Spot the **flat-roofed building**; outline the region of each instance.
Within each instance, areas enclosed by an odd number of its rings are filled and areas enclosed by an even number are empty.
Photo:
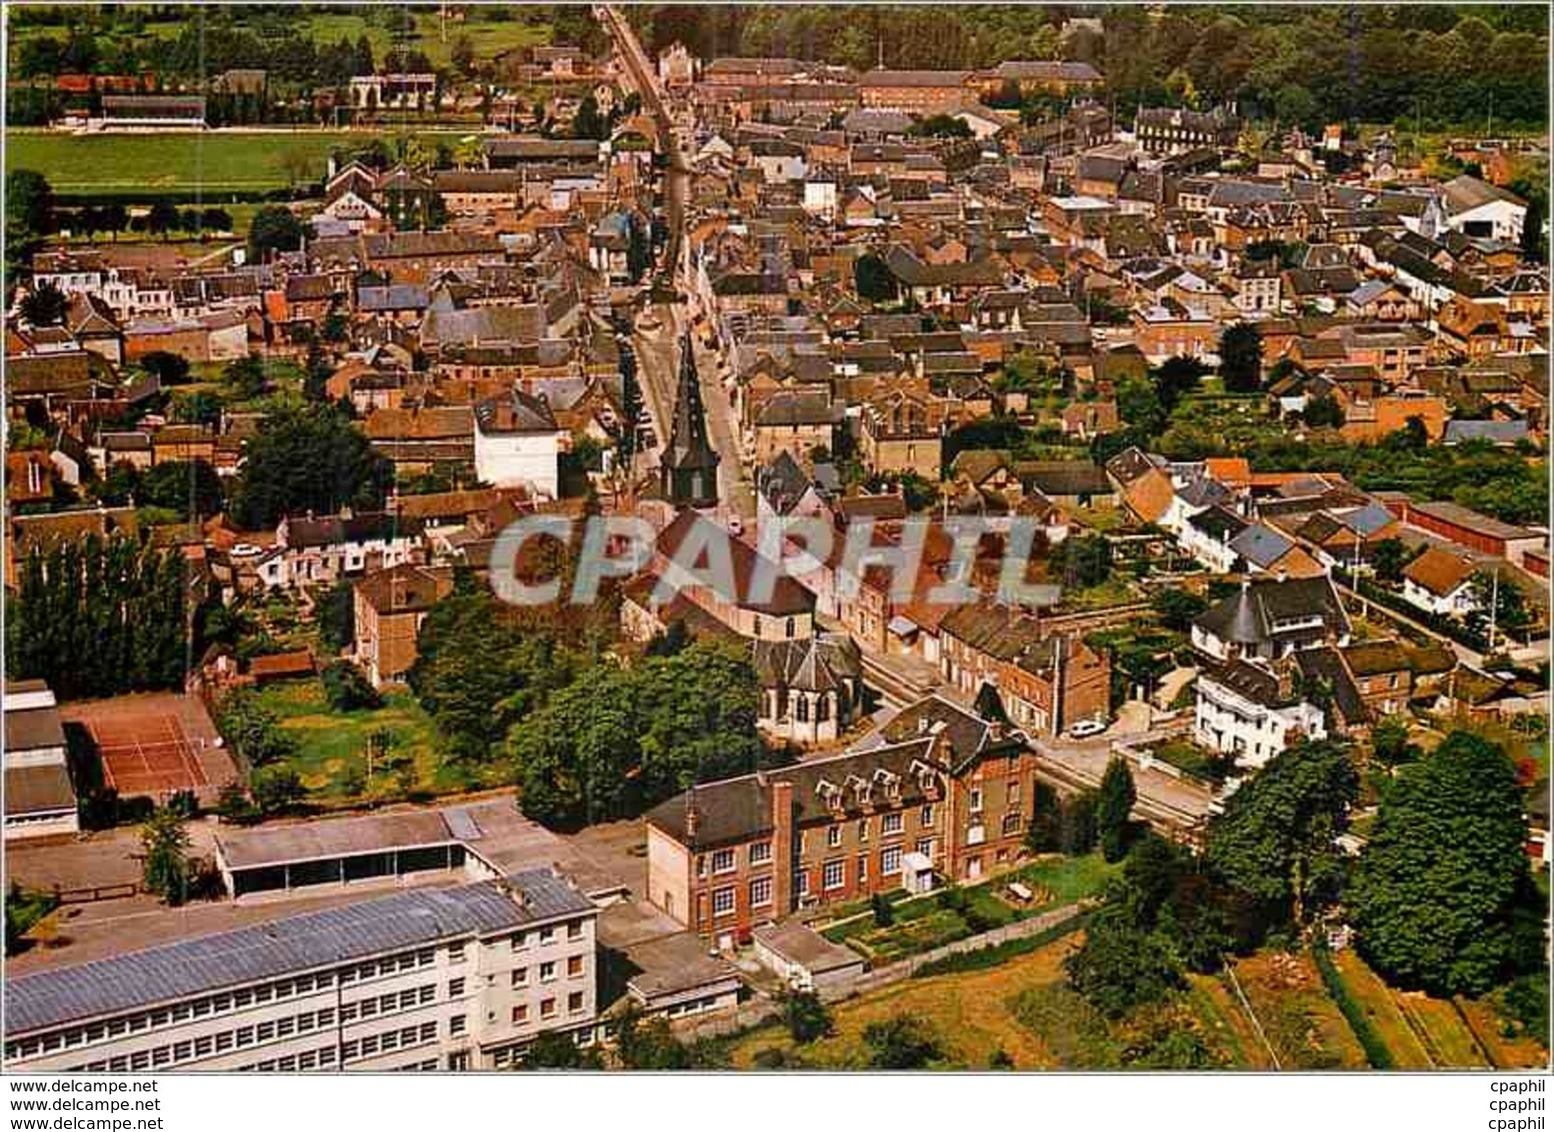
[[[68,766],[66,743],[58,709],[52,692],[42,680],[7,681],[4,690],[4,840],[59,834],[72,834],[78,831],[77,801]]]
[[[467,844],[482,837],[480,827],[464,810],[443,810],[384,814],[223,831],[215,838],[215,860],[228,892],[235,898],[327,885],[342,886],[371,881],[407,883],[420,874],[441,871],[462,871],[470,880],[489,879],[498,872]]]
[[[597,1015],[596,906],[552,869],[533,869],[454,888],[412,890],[8,979],[5,1054],[12,1071],[138,1072],[151,1071],[456,1070],[511,1066],[539,1033],[554,1029],[591,1042]]]

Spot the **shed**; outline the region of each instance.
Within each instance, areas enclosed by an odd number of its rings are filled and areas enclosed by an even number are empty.
[[[817,991],[849,984],[864,972],[864,959],[847,947],[832,942],[806,925],[795,920],[755,928],[753,934],[755,953],[759,962],[782,978],[797,991]]]

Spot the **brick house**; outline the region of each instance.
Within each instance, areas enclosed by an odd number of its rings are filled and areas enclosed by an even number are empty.
[[[1006,608],[988,605],[956,607],[939,622],[940,666],[945,679],[964,694],[974,694],[985,683],[995,685],[1012,722],[1035,735],[1056,735],[1082,720],[1108,718],[1110,705],[1111,669],[1109,656],[1088,646],[1080,636],[1043,635],[1036,619],[1017,615]]]
[[[353,588],[354,624],[355,628],[354,659],[363,669],[375,688],[401,678],[417,661],[417,639],[420,626],[433,606],[453,590],[450,572],[405,563],[379,572],[356,583]]]
[[[648,813],[648,899],[676,921],[725,948],[747,938],[755,926],[780,920],[798,909],[854,900],[901,887],[904,874],[916,879],[926,870],[968,881],[1015,859],[1023,842],[1035,786],[1035,757],[1022,735],[933,696],[905,709],[881,730],[881,746],[697,786]]]

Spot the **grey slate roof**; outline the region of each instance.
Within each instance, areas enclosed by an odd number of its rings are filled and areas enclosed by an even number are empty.
[[[594,905],[547,868],[514,873],[505,883],[528,899],[524,905],[503,890],[503,881],[488,881],[450,889],[405,891],[391,895],[7,980],[7,1037],[88,1019],[122,1013],[196,995],[472,933],[484,935],[563,916],[594,911]]]
[[[1286,554],[1294,545],[1293,541],[1265,524],[1259,523],[1247,527],[1230,540],[1230,547],[1238,556],[1261,568],[1267,568]]]
[[[1251,582],[1213,606],[1194,621],[1196,625],[1223,641],[1241,644],[1258,644],[1275,638],[1280,632],[1278,625],[1320,615],[1325,628],[1340,633],[1348,632],[1348,619],[1327,576],[1308,578]]]

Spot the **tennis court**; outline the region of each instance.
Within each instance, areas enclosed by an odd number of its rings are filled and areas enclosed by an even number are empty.
[[[215,729],[198,698],[169,694],[148,694],[117,697],[107,700],[68,705],[61,713],[65,721],[79,723],[88,733],[102,762],[103,784],[116,790],[120,797],[149,796],[160,800],[179,790],[193,791],[202,802],[213,801],[220,788],[238,778],[230,756],[217,744]]]

